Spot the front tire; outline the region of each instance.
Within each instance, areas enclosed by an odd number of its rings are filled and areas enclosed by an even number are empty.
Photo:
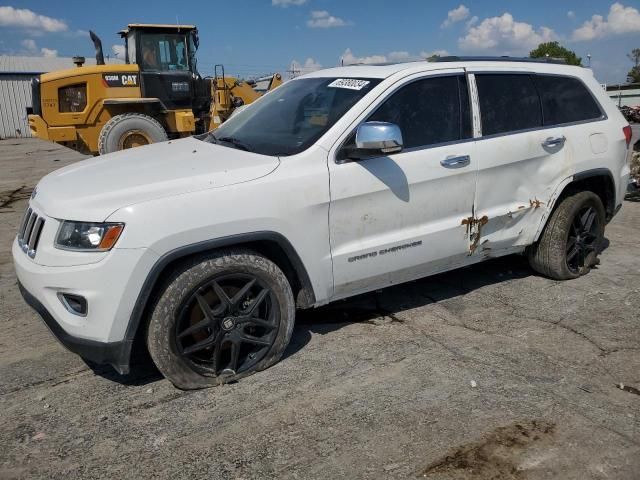
[[[164,128],[158,121],[151,117],[143,114],[135,113],[127,113],[112,117],[103,127],[100,133],[98,141],[98,148],[100,155],[168,140],[167,134]]]
[[[279,360],[290,340],[294,326],[295,306],[292,291],[285,275],[273,262],[251,250],[224,250],[199,258],[176,270],[166,283],[153,308],[147,332],[147,345],[152,358],[161,373],[179,389],[199,389],[234,381],[267,368]]]
[[[590,271],[591,267],[597,264],[597,256],[600,252],[604,237],[605,217],[605,211],[601,200],[595,193],[588,191],[583,191],[564,198],[554,211],[538,242],[529,248],[529,261],[532,268],[541,274],[557,280],[573,279],[586,274]]]

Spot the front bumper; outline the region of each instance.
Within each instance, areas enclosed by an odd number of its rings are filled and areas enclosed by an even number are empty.
[[[129,373],[129,362],[133,340],[127,340],[107,343],[75,337],[67,333],[56,321],[51,314],[38,299],[25,289],[22,284],[18,282],[19,289],[25,302],[35,310],[41,317],[46,325],[59,342],[69,350],[87,360],[99,364],[111,364],[117,372],[121,374],[125,374]]]
[[[151,267],[157,258],[156,254],[148,249],[114,249],[94,263],[82,265],[70,265],[46,266],[38,263],[40,254],[51,260],[46,254],[46,245],[40,246],[34,260],[21,250],[16,239],[12,250],[16,274],[22,294],[26,302],[39,313],[55,337],[71,351],[92,362],[112,364],[119,373],[128,373],[129,358],[136,331],[129,328],[132,312],[143,283]],[[59,297],[59,292],[82,296],[87,300],[88,310],[85,317],[69,312]],[[61,252],[61,260],[71,263],[73,259]],[[47,244],[44,234],[40,242]]]

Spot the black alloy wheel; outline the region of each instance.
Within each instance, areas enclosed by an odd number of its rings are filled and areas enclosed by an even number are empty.
[[[568,269],[575,274],[579,274],[583,272],[585,268],[589,268],[598,252],[599,244],[599,234],[600,228],[598,214],[596,210],[593,206],[587,205],[576,213],[570,227],[566,247],[566,260]]]
[[[277,298],[269,287],[257,277],[248,273],[234,273],[221,275],[208,280],[193,291],[184,301],[175,325],[175,345],[177,352],[196,373],[205,376],[232,376],[251,369],[267,355],[276,340],[280,321],[280,310]]]
[[[601,252],[604,240],[604,233],[606,222],[606,213],[602,200],[596,193],[587,190],[563,195],[554,208],[538,240],[528,248],[528,258],[533,269],[542,274],[556,280],[565,280],[574,279],[586,274],[599,263],[598,256]]]

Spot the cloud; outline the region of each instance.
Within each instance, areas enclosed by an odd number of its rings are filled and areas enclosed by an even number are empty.
[[[443,23],[442,22],[441,28],[445,28],[455,23],[465,20],[470,15],[470,10],[465,6],[461,4],[461,5],[456,8],[449,11],[447,17]]]
[[[472,18],[467,21],[465,25],[467,29],[474,25],[479,21],[479,17],[477,16],[473,16]]]
[[[80,30],[71,31],[66,33],[65,36],[68,37],[89,37],[89,32],[85,30],[79,29]]]
[[[272,0],[272,6],[282,7],[285,8],[289,6],[299,6],[304,4],[308,1],[306,0]]]
[[[388,61],[395,62],[405,62],[410,60],[411,59],[411,55],[406,51],[395,51],[391,52],[387,55]]]
[[[576,18],[575,12],[571,10],[567,12],[567,17],[572,20]]]
[[[62,20],[57,19],[38,14],[28,9],[19,9],[9,6],[0,6],[0,26],[40,30],[48,32],[62,32],[68,30],[67,24]]]
[[[122,45],[116,44],[111,47],[113,53],[117,58],[124,59],[125,57],[125,49],[124,45]]]
[[[40,50],[43,57],[57,57],[58,55],[58,51],[54,49],[42,48]]]
[[[458,45],[463,50],[491,50],[495,49],[525,51],[535,47],[540,43],[550,41],[558,37],[552,29],[545,27],[541,27],[536,30],[532,25],[524,22],[517,22],[510,13],[505,13],[501,16],[486,18],[480,24],[469,29],[466,35],[458,39]]]
[[[311,19],[307,21],[307,26],[311,28],[326,28],[343,27],[351,24],[351,22],[346,21],[338,17],[330,15],[328,11],[311,11]]]
[[[33,53],[33,52],[37,51],[37,45],[35,41],[36,40],[30,39],[23,39],[20,44],[24,48],[29,52]]]
[[[291,61],[291,71],[296,75],[308,73],[319,70],[323,68],[323,66],[313,58],[309,57],[304,63],[305,64],[301,64],[296,60]]]
[[[366,64],[372,64],[392,62],[401,62],[418,61],[428,59],[434,55],[445,56],[450,54],[445,50],[437,50],[430,52],[422,51],[417,55],[413,55],[406,51],[393,51],[386,54],[378,54],[367,56],[361,56],[361,57],[354,55],[351,49],[347,48],[341,56],[341,62],[343,65]]]
[[[608,15],[606,19],[600,15],[593,15],[591,19],[584,22],[582,26],[575,30],[572,35],[572,40],[577,41],[587,41],[611,35],[615,35],[629,33],[640,33],[640,13],[637,8],[627,7],[617,2],[611,5]]]
[[[384,55],[376,55],[360,57],[355,56],[352,52],[350,48],[347,48],[343,54],[342,53],[341,60],[343,65],[364,64],[384,63],[387,62],[387,57]]]

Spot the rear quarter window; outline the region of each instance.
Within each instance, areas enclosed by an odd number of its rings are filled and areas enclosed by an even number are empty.
[[[549,75],[534,75],[534,80],[542,102],[543,124],[547,126],[598,119],[602,117],[601,109],[585,85],[577,78]]]

